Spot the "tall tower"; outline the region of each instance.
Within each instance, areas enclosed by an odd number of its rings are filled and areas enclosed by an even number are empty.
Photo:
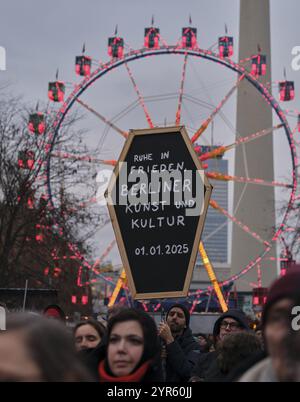
[[[267,74],[261,78],[263,83],[271,82],[271,55],[270,32],[270,9],[269,0],[240,0],[239,56],[239,60],[247,58],[258,53],[258,45],[262,48],[262,53],[267,55]],[[238,207],[235,217],[251,228],[265,240],[270,240],[275,226],[275,193],[273,187],[256,186],[250,184],[246,185],[239,183],[234,184],[234,210]],[[237,112],[236,131],[241,137],[272,127],[272,110],[254,88],[250,86],[248,82],[244,81],[239,86],[237,96]],[[263,178],[270,181],[274,181],[273,150],[273,140],[271,134],[245,145],[237,147],[235,154],[235,175],[253,178]],[[263,250],[265,246],[235,225],[233,225],[232,256],[231,273],[235,274],[250,263],[253,257],[259,255]],[[277,272],[276,263],[271,261],[261,264],[262,286],[268,286],[275,277]],[[252,288],[246,282],[257,282],[257,270],[254,268],[237,283],[238,290],[249,290]],[[272,250],[272,256],[276,256],[276,251]]]

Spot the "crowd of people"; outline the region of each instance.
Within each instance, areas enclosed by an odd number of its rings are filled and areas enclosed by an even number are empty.
[[[183,304],[174,304],[167,312],[165,320],[157,325],[151,316],[144,311],[118,306],[110,310],[106,321],[101,322],[91,319],[78,323],[72,330],[64,324],[63,315],[51,308],[43,315],[24,313],[9,314],[7,318],[7,329],[0,332],[0,381],[72,381],[125,382],[164,382],[177,383],[200,382],[265,382],[300,381],[300,331],[294,330],[291,324],[293,307],[300,304],[300,273],[296,270],[275,281],[270,290],[262,315],[261,325],[254,330],[250,329],[249,321],[243,312],[238,310],[229,310],[217,319],[211,331],[212,335],[201,333],[193,334],[190,327],[190,313]]]

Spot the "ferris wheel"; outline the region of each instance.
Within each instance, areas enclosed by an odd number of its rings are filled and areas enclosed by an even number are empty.
[[[226,279],[219,285],[226,285],[242,277],[267,257],[286,228],[296,195],[297,185],[297,163],[296,148],[293,136],[295,132],[300,130],[300,114],[296,111],[285,110],[281,107],[282,103],[295,99],[294,83],[285,79],[278,82],[279,100],[270,93],[270,85],[263,85],[261,79],[266,73],[268,67],[266,57],[261,50],[247,59],[237,62],[233,61],[234,51],[234,39],[225,32],[210,49],[202,49],[197,38],[197,28],[192,26],[191,19],[188,26],[182,28],[180,36],[175,44],[168,44],[152,21],[152,25],[144,29],[143,47],[134,49],[127,45],[123,37],[119,36],[117,30],[113,36],[109,37],[107,49],[109,61],[103,62],[86,55],[85,45],[75,60],[76,83],[69,83],[56,79],[48,84],[48,99],[58,105],[53,125],[47,134],[48,158],[45,167],[48,203],[54,210],[59,204],[59,186],[51,180],[51,169],[55,159],[63,160],[65,168],[76,163],[77,168],[89,170],[91,182],[69,187],[70,194],[76,192],[82,195],[82,200],[78,208],[98,208],[96,174],[104,167],[114,166],[130,129],[173,125],[186,127],[207,176],[213,182],[241,183],[252,186],[253,191],[260,191],[261,186],[271,186],[283,190],[287,200],[285,209],[280,223],[270,238],[263,239],[255,227],[250,227],[237,219],[233,205],[223,208],[212,195],[210,207],[224,218],[227,224],[235,225],[261,244],[260,252],[239,269],[239,273]],[[288,179],[282,180],[283,172],[272,181],[268,181],[262,172],[261,177],[236,177],[232,167],[225,173],[211,168],[208,162],[227,157],[232,159],[236,148],[250,144],[267,135],[284,137],[289,156],[290,174]],[[257,92],[273,112],[275,125],[239,138],[230,119],[230,113],[233,109],[234,95],[241,82],[245,82]],[[57,149],[57,140],[63,136],[64,123],[71,112],[85,112],[83,120],[78,122],[78,129],[88,128],[85,138],[87,155],[79,155],[66,149]],[[45,116],[37,111],[30,115],[28,128],[34,135],[45,135]],[[112,230],[107,241],[108,247],[96,262],[85,262],[87,268],[93,270],[111,250],[115,243]],[[19,158],[22,165],[34,157],[28,153]],[[291,117],[297,119],[296,126],[291,128],[289,122]],[[212,239],[218,229],[207,235]],[[205,291],[191,293],[190,298]],[[206,237],[202,239],[205,246]]]

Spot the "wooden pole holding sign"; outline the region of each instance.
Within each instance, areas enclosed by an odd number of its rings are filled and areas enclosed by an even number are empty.
[[[109,301],[108,307],[112,307],[114,305],[119,293],[126,281],[126,274],[124,269],[122,269],[120,276],[118,280],[115,288],[111,297]]]
[[[212,284],[219,301],[220,305],[222,309],[223,313],[227,311],[228,311],[228,307],[226,303],[220,287],[216,276],[212,265],[209,259],[202,242],[200,242],[199,249],[200,254],[202,258],[204,266],[206,270],[210,280]]]

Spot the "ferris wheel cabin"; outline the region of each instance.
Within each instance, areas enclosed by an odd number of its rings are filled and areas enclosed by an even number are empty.
[[[219,56],[223,58],[226,57],[231,57],[233,54],[233,37],[225,36],[221,37],[220,36],[218,40],[219,52]]]
[[[65,86],[63,82],[61,81],[57,81],[53,82],[50,82],[48,86],[48,96],[51,101],[58,102],[62,102],[64,99],[65,90]]]
[[[32,170],[34,166],[35,160],[35,154],[33,151],[27,150],[23,150],[25,151],[19,151],[18,156],[18,164],[19,168],[24,169]]]
[[[40,135],[44,133],[45,129],[45,119],[44,114],[40,112],[35,112],[37,113],[30,114],[29,118],[28,127],[28,128],[31,133]]]
[[[26,200],[27,208],[30,209],[34,209],[35,207],[34,191],[32,191],[31,194],[28,195]],[[20,196],[17,197],[18,202],[21,202],[22,197]]]
[[[280,101],[290,101],[294,99],[295,97],[294,82],[292,81],[283,81],[279,83],[279,87]]]
[[[184,27],[183,29],[182,27],[182,41],[181,43],[183,48],[188,48],[193,49],[196,47],[197,43],[197,28],[188,27]]]
[[[116,37],[110,37],[108,40],[108,55],[113,58],[122,58],[124,53],[124,39],[120,37],[118,37],[114,36]]]
[[[144,43],[144,45],[145,47],[151,49],[149,48],[158,49],[159,47],[159,28],[149,27],[151,28],[145,28]]]
[[[251,71],[252,75],[257,76],[264,76],[266,73],[266,55],[263,55],[259,54],[252,57],[252,64]]]
[[[91,73],[91,58],[87,56],[83,55],[79,56],[76,56],[75,63],[75,71],[77,75],[89,77]]]

